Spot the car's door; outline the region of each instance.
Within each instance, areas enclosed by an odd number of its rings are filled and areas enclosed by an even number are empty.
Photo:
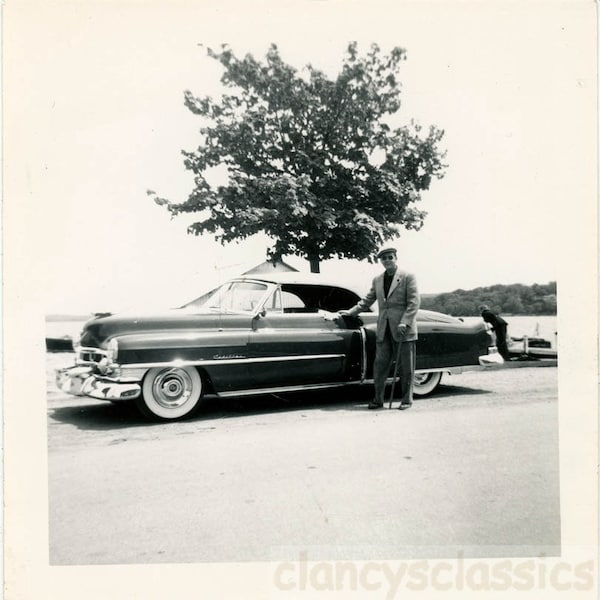
[[[214,389],[219,393],[252,388],[249,360],[248,338],[255,321],[255,308],[260,305],[269,289],[267,284],[254,281],[233,281],[222,286],[203,305],[203,309],[208,311],[217,322],[216,332],[201,332],[199,339],[189,338],[188,343],[197,346],[198,352],[202,354],[203,360],[200,364],[208,373]]]
[[[262,313],[256,317],[248,342],[249,366],[254,386],[258,388],[297,386],[336,382],[347,378],[348,360],[353,332],[342,327],[325,312],[306,307],[300,299],[292,294],[277,289],[265,305]]]

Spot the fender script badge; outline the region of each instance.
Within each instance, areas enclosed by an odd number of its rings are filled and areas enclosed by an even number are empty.
[[[223,355],[218,354],[213,356],[213,359],[216,360],[238,359],[242,359],[246,357],[245,356],[237,354]]]

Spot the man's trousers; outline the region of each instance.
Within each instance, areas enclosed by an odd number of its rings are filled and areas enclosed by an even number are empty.
[[[376,343],[376,352],[374,366],[375,402],[382,404],[385,400],[385,392],[386,380],[391,374],[390,372],[391,366],[395,359],[397,351],[397,344],[401,343],[400,354],[400,365],[397,372],[400,376],[400,389],[401,403],[406,404],[412,404],[413,398],[413,384],[416,362],[416,341],[405,341],[395,342],[392,337],[388,326],[383,341]]]

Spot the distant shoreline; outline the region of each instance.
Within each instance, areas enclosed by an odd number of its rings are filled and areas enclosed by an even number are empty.
[[[46,322],[52,322],[75,321],[84,321],[90,319],[94,313],[91,313],[83,315],[54,314],[46,315],[45,318]]]

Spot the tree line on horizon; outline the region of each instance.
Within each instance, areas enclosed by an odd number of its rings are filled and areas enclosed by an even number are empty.
[[[432,295],[423,295],[421,299],[421,308],[436,311],[455,316],[475,316],[480,314],[479,306],[485,304],[494,312],[507,315],[557,315],[557,307],[556,282],[550,282],[546,284],[534,284],[530,285],[518,284],[499,284],[487,287],[480,287],[470,290],[458,289],[454,291]]]

